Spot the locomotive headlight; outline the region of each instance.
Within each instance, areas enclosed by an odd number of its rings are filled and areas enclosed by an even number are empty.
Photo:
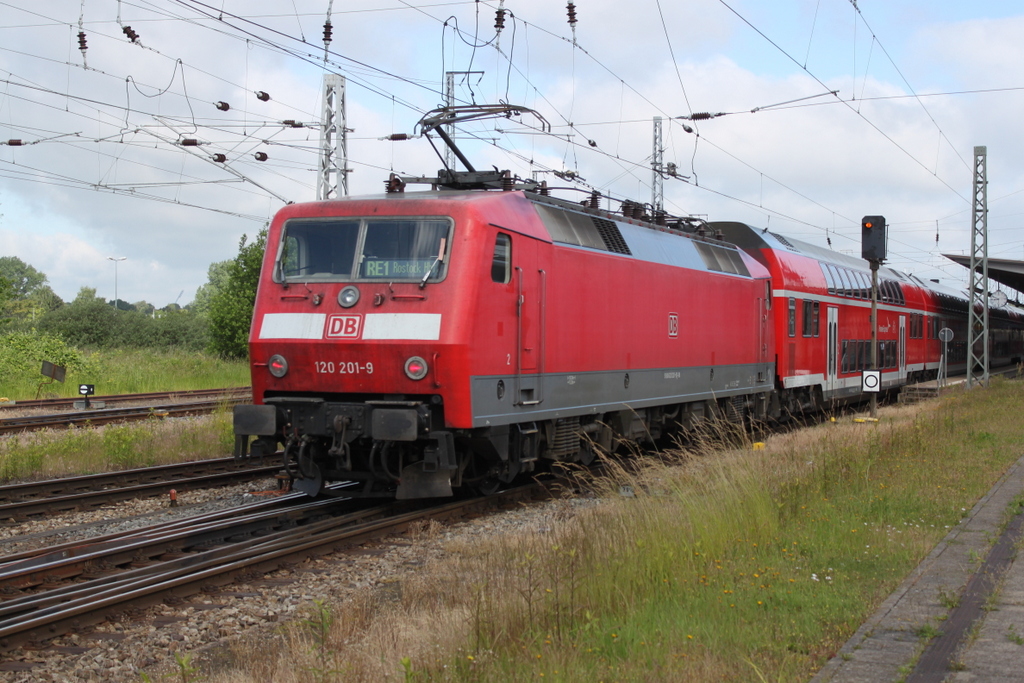
[[[288,371],[288,364],[285,358],[279,354],[275,354],[268,360],[268,369],[273,376],[279,378],[283,377]]]
[[[428,374],[428,366],[426,361],[422,357],[414,356],[407,359],[404,369],[409,378],[415,380],[421,380]]]
[[[349,285],[342,289],[338,296],[338,304],[344,308],[349,308],[355,305],[359,301],[360,295],[359,289],[353,285]]]

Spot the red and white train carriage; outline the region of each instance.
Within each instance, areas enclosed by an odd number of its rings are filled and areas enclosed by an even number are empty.
[[[833,403],[861,400],[861,372],[870,368],[871,338],[871,276],[869,262],[743,224],[725,222],[710,224],[709,228],[746,251],[771,271],[773,291],[773,315],[776,343],[775,356],[780,410],[792,412],[820,408]],[[965,372],[967,355],[968,294],[882,266],[878,273],[878,345],[877,362],[883,391],[935,377],[944,352],[949,374]],[[991,309],[990,357],[993,367],[1019,362],[1024,354],[1024,316],[1019,308],[1006,305]],[[953,341],[944,347],[939,340],[939,330],[945,327],[954,331]]]

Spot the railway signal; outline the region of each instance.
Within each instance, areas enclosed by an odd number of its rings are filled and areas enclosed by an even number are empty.
[[[869,261],[876,260],[880,262],[886,260],[886,244],[887,240],[886,221],[884,216],[864,216],[862,220],[862,258]]]
[[[869,262],[872,275],[871,290],[871,334],[870,371],[875,374],[878,369],[877,311],[878,293],[878,270],[881,263],[886,257],[886,221],[884,216],[876,215],[862,217],[862,257]],[[870,411],[872,419],[877,417],[877,394],[879,381],[876,380],[874,389],[867,389],[868,378],[865,372],[864,390],[870,392]]]

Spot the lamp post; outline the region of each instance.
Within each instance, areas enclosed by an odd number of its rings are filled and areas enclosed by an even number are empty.
[[[114,306],[115,310],[118,310],[117,273],[117,265],[119,261],[126,260],[127,257],[107,257],[107,259],[114,262],[115,270],[115,291]]]

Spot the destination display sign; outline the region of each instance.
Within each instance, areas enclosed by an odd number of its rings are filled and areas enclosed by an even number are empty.
[[[367,258],[362,265],[362,277],[369,278],[422,278],[436,262],[435,258],[423,259],[375,259]]]

